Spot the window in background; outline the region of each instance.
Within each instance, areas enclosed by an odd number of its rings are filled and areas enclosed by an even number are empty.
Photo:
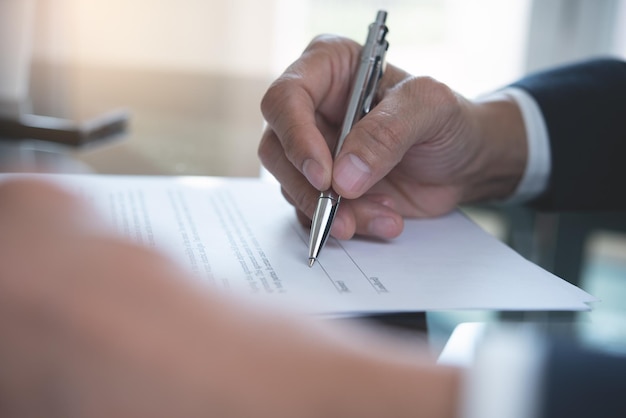
[[[333,33],[349,37],[361,43],[365,41],[367,25],[373,20],[378,9],[386,9],[389,14],[388,19],[390,48],[388,54],[388,61],[415,75],[429,75],[449,85],[461,93],[471,96],[490,91],[507,83],[522,75],[525,69],[526,43],[528,32],[531,0],[512,0],[505,2],[494,0],[475,0],[470,2],[462,0],[341,0],[279,0],[276,10],[274,65],[272,67],[275,73],[279,72],[298,56],[313,36],[323,33]]]
[[[530,0],[385,0],[231,0],[227,2],[212,0],[137,0],[129,3],[121,0],[39,0],[40,21],[35,51],[38,95],[37,108],[43,114],[82,118],[121,105],[130,107],[132,132],[128,139],[116,145],[80,152],[79,157],[99,172],[146,174],[254,175],[259,168],[256,150],[262,127],[259,102],[269,83],[299,56],[312,37],[321,33],[337,33],[364,42],[367,26],[380,8],[388,9],[391,45],[388,60],[413,74],[434,76],[465,95],[471,96],[495,89],[517,77],[523,72]],[[49,62],[62,70],[50,71]]]
[[[544,0],[533,2],[528,42],[527,68],[531,71],[543,69],[587,58],[608,55],[624,55],[626,47],[624,43],[624,0]]]
[[[615,22],[617,22],[615,26],[615,30],[613,36],[613,50],[615,54],[625,59],[626,59],[626,0],[620,0],[616,15],[615,16]]]

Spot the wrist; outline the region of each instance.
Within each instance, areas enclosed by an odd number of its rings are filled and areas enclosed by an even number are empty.
[[[505,94],[496,94],[473,102],[471,109],[473,113],[472,117],[476,122],[476,138],[481,150],[474,171],[474,175],[469,188],[463,199],[464,203],[480,201],[497,200],[504,200],[513,194],[524,174],[528,157],[528,148],[523,117],[520,110],[515,101]]]

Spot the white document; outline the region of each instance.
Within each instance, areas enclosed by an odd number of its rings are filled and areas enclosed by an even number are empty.
[[[202,281],[218,289],[304,310],[308,313],[330,315],[352,315],[400,312],[467,309],[516,311],[589,310],[588,302],[597,300],[589,294],[531,263],[485,232],[459,212],[437,219],[406,221],[405,230],[399,238],[388,241],[357,239],[338,241],[330,238],[313,268],[308,267],[308,231],[297,222],[293,208],[284,200],[276,184],[254,179],[195,177],[155,177],[87,175],[45,175],[46,178],[61,182],[75,192],[89,199],[108,222],[129,239],[158,250],[178,261]]]

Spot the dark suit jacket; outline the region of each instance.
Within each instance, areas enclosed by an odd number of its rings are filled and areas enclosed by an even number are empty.
[[[528,91],[536,100],[546,121],[552,152],[552,171],[548,191],[532,204],[539,209],[564,210],[626,210],[626,62],[607,58],[582,62],[527,76],[512,85]]]
[[[540,386],[541,399],[539,407],[538,418],[622,418],[626,416],[626,355],[600,351],[596,349],[585,348],[570,340],[565,339],[561,340],[555,339],[549,344],[542,382]]]
[[[546,120],[552,155],[552,170],[548,190],[531,204],[536,208],[555,210],[596,210],[619,211],[626,210],[626,62],[613,59],[596,59],[530,75],[512,85],[528,91],[536,100]],[[610,354],[584,348],[572,341],[551,341],[546,359],[541,390],[543,398],[539,409],[541,418],[564,417],[568,418],[587,417],[626,417],[626,356]]]

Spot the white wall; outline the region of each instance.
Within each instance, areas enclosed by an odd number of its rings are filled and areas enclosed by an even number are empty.
[[[531,71],[598,55],[618,55],[625,56],[624,39],[620,39],[624,34],[626,0],[535,0],[531,17],[531,24],[529,36],[529,46],[527,60],[527,69]]]

